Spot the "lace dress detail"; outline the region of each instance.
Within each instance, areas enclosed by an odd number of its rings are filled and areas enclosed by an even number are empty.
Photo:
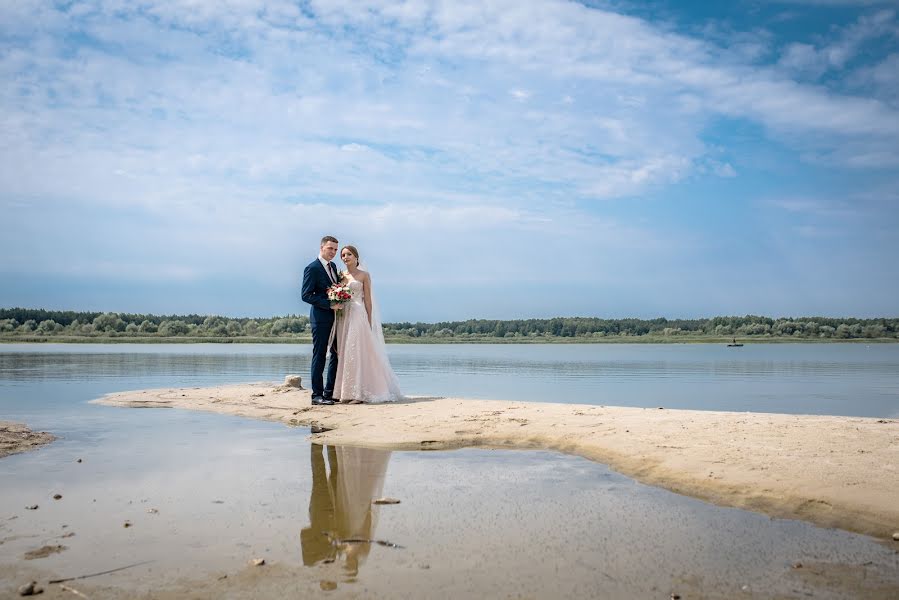
[[[392,402],[402,398],[398,380],[385,355],[378,350],[365,308],[362,283],[352,279],[348,284],[353,297],[341,310],[337,320],[336,329],[338,366],[333,396],[343,401],[358,400],[368,403]]]

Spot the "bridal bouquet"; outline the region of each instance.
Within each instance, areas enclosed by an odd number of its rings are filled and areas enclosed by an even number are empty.
[[[338,283],[330,286],[328,289],[327,293],[329,301],[333,304],[342,304],[352,300],[352,295],[349,286]]]

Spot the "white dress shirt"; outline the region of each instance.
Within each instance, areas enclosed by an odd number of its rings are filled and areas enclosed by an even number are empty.
[[[325,269],[326,273],[327,273],[329,278],[333,283],[337,283],[331,270],[329,265],[329,261],[327,261],[320,255],[317,257]]]

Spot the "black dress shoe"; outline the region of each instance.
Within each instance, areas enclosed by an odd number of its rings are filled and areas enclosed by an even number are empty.
[[[312,405],[333,405],[334,403],[333,401],[325,398],[317,397],[313,397],[311,401]]]

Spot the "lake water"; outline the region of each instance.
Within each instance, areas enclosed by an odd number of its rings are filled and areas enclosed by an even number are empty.
[[[214,414],[158,409],[122,409],[86,403],[110,391],[281,379],[286,372],[308,376],[309,346],[257,345],[10,345],[0,346],[0,417],[52,432],[61,438],[41,450],[0,459],[0,570],[37,566],[59,575],[84,574],[139,562],[143,565],[84,582],[144,594],[179,578],[200,578],[232,573],[257,556],[314,576],[311,584],[298,575],[296,596],[330,593],[382,597],[451,597],[668,597],[670,592],[707,597],[889,597],[899,589],[899,554],[867,537],[710,505],[640,484],[591,461],[547,452],[466,450],[451,452],[383,452],[309,444],[308,430]],[[659,346],[422,346],[388,347],[405,392],[412,394],[724,410],[746,410],[890,417],[899,415],[899,345],[769,345],[731,349],[709,345]],[[26,562],[23,553],[46,544],[65,544],[65,552]],[[383,495],[401,499],[401,504],[371,508],[368,498]],[[349,538],[387,540],[403,548],[337,540]],[[13,588],[4,581],[0,595]]]
[[[715,344],[651,345],[389,345],[388,351],[405,393],[494,399],[649,407],[883,417],[899,417],[899,344],[752,344],[737,349]],[[281,380],[286,373],[298,373],[308,380],[310,345],[64,345],[0,345],[0,379],[5,387],[28,386],[28,400],[0,398],[0,411],[39,411],[59,401],[66,405],[112,391],[171,386],[202,386],[236,382]],[[62,397],[56,393],[63,385],[67,391]]]

